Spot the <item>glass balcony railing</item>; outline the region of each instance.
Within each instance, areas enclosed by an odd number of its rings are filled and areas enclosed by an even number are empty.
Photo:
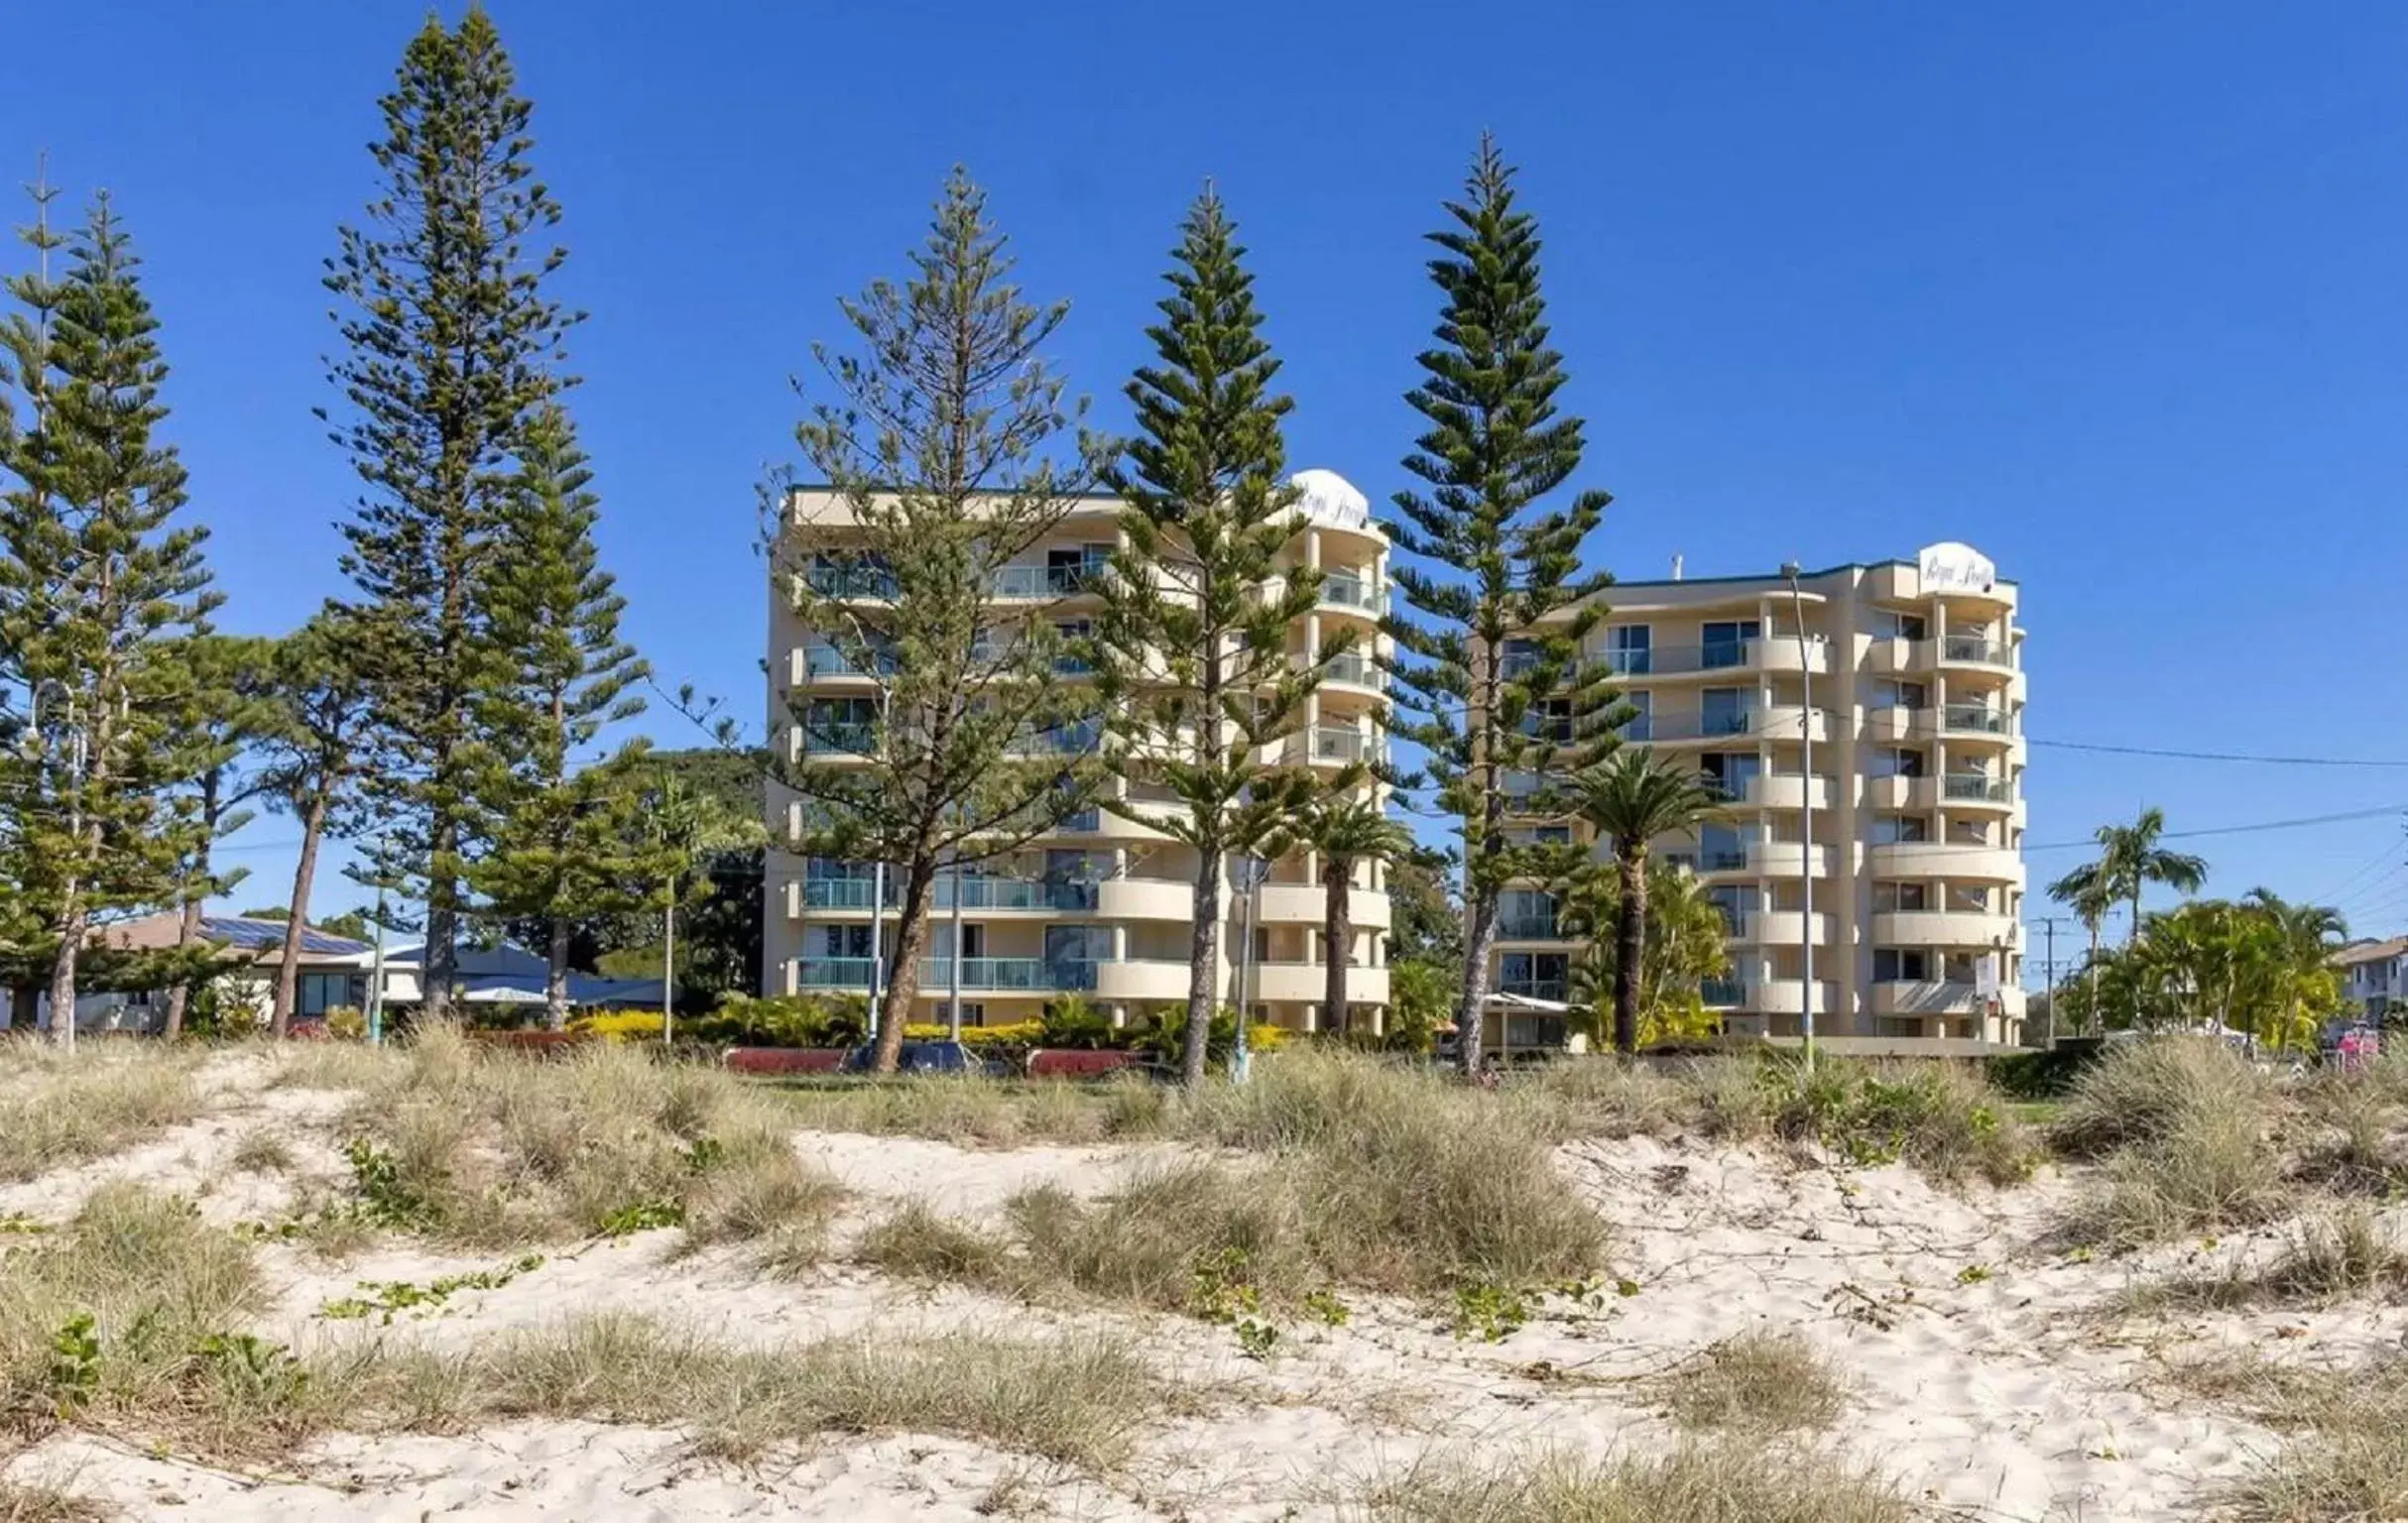
[[[806,989],[869,989],[874,963],[870,958],[803,958],[797,963],[797,980],[799,987]]]
[[[1009,599],[1046,599],[1063,597],[1091,589],[1108,571],[1108,563],[1099,559],[1065,565],[1014,565],[997,568],[993,577],[994,596]]]
[[[1644,714],[1631,719],[1620,732],[1624,739],[1641,742],[1661,742],[1748,735],[1756,732],[1760,724],[1759,712],[1751,706],[1738,709],[1700,712]]]
[[[1698,870],[1705,872],[1745,871],[1748,863],[1748,852],[1745,846],[1702,849],[1697,855]]]
[[[1942,710],[1942,728],[1944,732],[1986,734],[2005,736],[2012,734],[2012,719],[2006,711],[1978,705],[1949,705]]]
[[[964,909],[1018,910],[1023,909],[1093,910],[1097,903],[1097,885],[1094,881],[1066,879],[1029,879],[996,877],[966,877],[960,882],[960,899]],[[950,877],[937,879],[933,901],[938,910],[952,909],[955,895]]]
[[[1354,609],[1376,614],[1385,612],[1385,589],[1357,575],[1341,572],[1332,572],[1325,575],[1320,585],[1318,600],[1322,605]]]
[[[2012,664],[2012,654],[2009,645],[1983,636],[1950,635],[1943,638],[1941,644],[1943,659],[1954,661],[1974,662],[2005,666]]]
[[[1514,940],[1554,940],[1560,937],[1558,914],[1552,911],[1501,911],[1497,932],[1503,938]]]
[[[1331,658],[1323,670],[1324,680],[1363,686],[1376,686],[1376,667],[1363,654],[1348,652]]]
[[[1365,760],[1367,753],[1367,740],[1360,730],[1322,726],[1315,729],[1312,740],[1312,757],[1318,761],[1356,762]]]
[[[1760,664],[1759,652],[1769,641],[1794,653],[1797,644],[1795,635],[1764,637],[1747,637],[1714,641],[1698,644],[1606,649],[1597,656],[1616,676],[1671,675],[1751,668]],[[1818,657],[1826,644],[1821,637],[1810,637],[1807,643],[1810,655]],[[1818,659],[1814,669],[1822,669]]]
[[[1568,981],[1561,979],[1541,979],[1504,980],[1499,987],[1499,993],[1522,997],[1560,1001],[1566,998]]]
[[[1942,795],[1944,799],[2006,803],[2012,801],[2012,784],[2006,780],[1974,773],[1948,774],[1943,778]]]
[[[846,879],[806,879],[803,886],[803,900],[806,907],[820,909],[869,909],[874,901],[877,880],[870,878]]]
[[[882,566],[867,564],[819,563],[808,568],[805,579],[811,591],[823,597],[870,599],[891,599],[896,596],[897,582],[893,573]]]
[[[816,644],[804,646],[804,663],[806,676],[866,675],[865,667],[837,646],[823,644]],[[880,675],[894,675],[899,668],[895,657],[890,654],[876,657],[874,661],[875,668]]]
[[[868,756],[878,748],[876,727],[870,724],[839,722],[808,722],[802,729],[803,748],[806,753]]]
[[[1738,1006],[1745,1002],[1745,983],[1738,978],[1715,978],[1700,981],[1700,996],[1703,1003],[1710,1007],[1729,1008]]]
[[[966,990],[1006,992],[1091,992],[1096,986],[1096,963],[1088,961],[1050,961],[1040,958],[1011,958],[971,957],[961,961],[960,986]],[[934,956],[920,961],[920,981],[923,991],[949,989],[953,983],[953,959]]]

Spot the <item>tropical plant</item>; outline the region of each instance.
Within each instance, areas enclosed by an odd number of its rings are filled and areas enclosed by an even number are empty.
[[[2148,917],[2139,944],[2100,954],[2089,989],[2064,990],[2068,1007],[2090,1026],[2176,1030],[2216,1025],[2247,1033],[2271,1048],[2312,1046],[2321,1024],[2346,1007],[2340,977],[2329,961],[2342,929],[2339,913],[2322,906],[2289,903],[2261,888],[2242,901],[2195,900]]]
[[[2101,934],[2104,920],[2115,901],[2115,888],[2100,861],[2080,866],[2047,886],[2050,896],[2067,905],[2089,932],[2089,958],[2085,968],[2089,987],[2087,1000],[2083,1001],[2091,1018],[2091,1029],[2098,1029],[2096,1017],[2100,1005]],[[2075,1012],[2068,1027],[2081,1030],[2081,1015]]]
[[[204,901],[229,892],[249,876],[246,868],[217,869],[212,860],[212,847],[247,824],[253,816],[249,804],[268,789],[265,770],[249,764],[255,747],[275,721],[274,675],[277,641],[211,632],[180,642],[174,684],[183,700],[176,725],[193,749],[200,769],[192,784],[196,830],[192,850],[180,875],[178,948],[189,950],[200,940]],[[181,1035],[195,986],[185,981],[170,987],[163,1034],[172,1039]]]
[[[260,790],[271,806],[291,813],[302,828],[290,904],[280,913],[288,925],[280,954],[271,1017],[272,1029],[280,1037],[287,1033],[296,1004],[301,956],[319,851],[327,830],[345,825],[360,792],[365,756],[360,742],[371,718],[371,690],[351,656],[354,644],[346,631],[348,615],[330,607],[276,644],[273,714],[261,738]]]
[[[1228,857],[1261,852],[1281,821],[1310,806],[1323,788],[1353,787],[1363,770],[1354,762],[1324,784],[1291,745],[1323,673],[1351,640],[1341,631],[1300,660],[1287,652],[1288,628],[1317,605],[1322,575],[1310,566],[1281,566],[1280,553],[1296,533],[1295,490],[1283,484],[1282,420],[1292,400],[1271,390],[1279,367],[1266,342],[1234,225],[1209,187],[1184,218],[1159,321],[1146,331],[1158,358],[1127,387],[1140,429],[1107,479],[1126,503],[1098,634],[1101,650],[1144,653],[1145,660],[1098,662],[1115,760],[1126,773],[1163,784],[1179,806],[1166,812],[1119,799],[1110,807],[1194,848],[1185,1082],[1194,1087],[1205,1078],[1208,1015],[1220,998],[1223,873]]]
[[[1445,572],[1401,565],[1392,575],[1418,619],[1390,616],[1384,625],[1401,654],[1391,662],[1394,733],[1425,751],[1424,782],[1461,827],[1467,939],[1456,1015],[1463,1072],[1476,1072],[1502,892],[1515,879],[1560,879],[1577,866],[1577,850],[1516,839],[1507,823],[1513,813],[1554,813],[1567,778],[1603,760],[1628,710],[1615,701],[1605,663],[1583,659],[1581,644],[1607,611],[1598,597],[1610,576],[1581,568],[1581,546],[1611,500],[1605,491],[1582,491],[1559,509],[1538,506],[1579,468],[1584,450],[1581,419],[1558,412],[1556,396],[1567,380],[1560,355],[1548,346],[1534,218],[1515,205],[1511,171],[1484,134],[1462,200],[1446,205],[1451,226],[1429,236],[1441,252],[1427,267],[1442,299],[1435,345],[1418,356],[1424,379],[1405,399],[1428,425],[1402,464],[1427,490],[1396,493],[1386,528],[1396,546]]]
[[[1729,924],[1722,909],[1692,873],[1659,857],[1650,857],[1645,868],[1645,904],[1636,1024],[1637,1045],[1711,1036],[1720,1019],[1704,1002],[1702,985],[1729,972]],[[1584,1011],[1593,1039],[1610,1035],[1599,1018],[1612,1006],[1619,984],[1619,948],[1616,939],[1597,932],[1619,924],[1623,903],[1619,870],[1599,870],[1586,875],[1568,895],[1561,923],[1565,932],[1585,939],[1570,968],[1570,1000]]]
[[[1274,852],[1299,846],[1317,855],[1325,909],[1323,937],[1326,980],[1323,1010],[1323,1028],[1343,1033],[1349,1028],[1348,975],[1352,949],[1351,890],[1358,866],[1392,862],[1412,850],[1411,832],[1388,816],[1377,801],[1366,798],[1325,797],[1305,811],[1289,833],[1274,839]]]
[[[1649,846],[1659,836],[1691,833],[1719,812],[1721,796],[1704,774],[1645,746],[1624,750],[1577,778],[1576,812],[1611,848],[1617,880],[1614,970],[1614,1043],[1625,1056],[1635,1051],[1639,1036],[1644,929],[1647,923]]]
[[[2141,905],[2143,890],[2150,884],[2164,885],[2184,894],[2196,892],[2207,878],[2207,863],[2198,856],[2173,852],[2159,845],[2166,823],[2162,809],[2145,807],[2130,826],[2105,826],[2097,833],[2102,849],[2100,865],[2103,875],[2118,898],[2129,904],[2131,919],[2126,945],[2136,945],[2144,929]]]

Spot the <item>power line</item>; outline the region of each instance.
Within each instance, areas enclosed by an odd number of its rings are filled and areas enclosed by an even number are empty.
[[[2205,752],[2109,745],[2026,737],[2029,746],[2107,754],[2182,760],[2262,764],[2350,767],[2408,768],[2408,760],[2352,759]]]
[[[2365,809],[2316,816],[2163,833],[2160,839],[2173,840],[2300,828],[2392,815],[2408,809],[2408,804],[2392,804]],[[2077,840],[2023,846],[2025,853],[2092,848],[2099,843],[2094,839]]]

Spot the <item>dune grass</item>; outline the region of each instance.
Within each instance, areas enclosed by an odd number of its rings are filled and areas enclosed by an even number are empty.
[[[2283,1188],[2281,1154],[2270,1138],[2274,1104],[2266,1079],[2221,1043],[2182,1037],[2117,1045],[2077,1078],[2051,1133],[2054,1146],[2073,1157],[2098,1160],[2101,1167],[2065,1225],[2069,1236],[2120,1248],[2140,1246],[2189,1233],[2212,1232],[2256,1225],[2279,1215],[2293,1200]]]
[[[1915,1523],[1920,1514],[1892,1486],[1813,1451],[1736,1444],[1712,1447],[1689,1444],[1665,1456],[1593,1463],[1558,1455],[1470,1462],[1431,1460],[1369,1486],[1345,1515],[1368,1523]]]
[[[0,1523],[98,1523],[120,1515],[115,1509],[96,1499],[80,1496],[49,1486],[34,1485],[0,1479]]]
[[[17,1069],[0,1093],[0,1181],[26,1180],[48,1170],[87,1162],[197,1118],[205,1108],[194,1077],[198,1059],[194,1052],[135,1042],[88,1043],[70,1059],[31,1040],[0,1038],[0,1069]]]
[[[2113,1310],[2143,1313],[2163,1311],[2331,1304],[2355,1298],[2396,1296],[2408,1290],[2408,1257],[2362,1203],[2352,1202],[2314,1213],[2293,1224],[2288,1242],[2270,1262],[2236,1264],[2221,1272],[2175,1277],[2138,1287],[2115,1301]]]
[[[597,1043],[544,1062],[480,1047],[440,1027],[421,1033],[396,1061],[342,1068],[367,1085],[346,1118],[362,1203],[378,1223],[484,1249],[681,1224],[697,1241],[767,1240],[781,1257],[808,1257],[841,1196],[833,1180],[794,1155],[787,1113],[759,1091],[713,1069],[657,1062],[645,1053]]]
[[[1686,1361],[1644,1382],[1643,1390],[1683,1428],[1696,1431],[1729,1430],[1759,1434],[1823,1431],[1837,1422],[1848,1404],[1848,1387],[1829,1361],[1795,1332],[1758,1330],[1714,1343]]]
[[[2399,1421],[2402,1404],[2408,1401],[2408,1360],[2395,1354],[2358,1367],[2307,1368],[2271,1362],[2253,1352],[2235,1352],[2175,1367],[2174,1383],[2188,1397],[2230,1409],[2284,1436],[2282,1443],[2260,1457],[2246,1476],[2203,1499],[2208,1515],[2235,1523],[2366,1523],[2408,1516],[2408,1426]]]

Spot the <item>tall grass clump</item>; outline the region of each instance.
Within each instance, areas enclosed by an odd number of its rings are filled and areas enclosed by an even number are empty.
[[[1688,1079],[1702,1117],[1715,1134],[1735,1139],[1770,1135],[1817,1144],[1859,1165],[1904,1162],[1931,1177],[1953,1182],[1975,1177],[2002,1186],[2027,1178],[2038,1161],[2038,1148],[1999,1095],[1978,1072],[1946,1062],[1872,1063],[1823,1056],[1811,1070],[1789,1053],[1769,1053],[1750,1060],[1719,1060],[1693,1066]]]
[[[2263,1371],[2245,1383],[2243,1403],[2254,1419],[2286,1435],[2286,1442],[2262,1458],[2247,1476],[2215,1499],[2221,1508],[2213,1515],[2246,1523],[2363,1523],[2408,1516],[2408,1425],[2399,1421],[2402,1404],[2408,1401],[2408,1367],[2395,1357],[2362,1368],[2317,1372]]]
[[[1757,1330],[1718,1342],[1645,1383],[1648,1392],[1681,1427],[1693,1430],[1738,1430],[1760,1434],[1821,1431],[1833,1426],[1847,1406],[1848,1387],[1827,1359],[1796,1332]]]
[[[717,1070],[662,1062],[616,1044],[594,1043],[548,1059],[478,1047],[448,1029],[421,1032],[399,1064],[373,1083],[347,1118],[355,1134],[349,1150],[365,1207],[387,1224],[481,1247],[681,1225],[699,1241],[775,1238],[788,1256],[814,1245],[840,1195],[832,1179],[801,1162],[789,1143],[790,1115],[770,1098]]]
[[[1139,1431],[1157,1414],[1189,1406],[1127,1344],[1096,1336],[1029,1342],[967,1332],[917,1338],[859,1337],[791,1347],[732,1347],[654,1319],[612,1312],[489,1341],[461,1354],[401,1354],[351,1381],[350,1397],[387,1424],[444,1429],[534,1416],[652,1425],[686,1429],[704,1454],[749,1459],[772,1445],[828,1433],[915,1432],[954,1436],[1070,1464],[1109,1468],[1125,1460]]]
[[[907,1135],[962,1144],[1005,1147],[1042,1142],[1091,1143],[1155,1136],[1163,1131],[1170,1110],[1165,1089],[1140,1077],[1119,1077],[1092,1083],[1001,1080],[969,1075],[927,1075],[869,1082],[853,1080],[778,1087],[773,1091],[795,1124],[821,1130],[880,1135]]]
[[[136,1430],[214,1452],[253,1453],[275,1448],[308,1424],[312,1398],[304,1370],[287,1351],[244,1335],[243,1328],[265,1309],[265,1296],[247,1243],[202,1220],[193,1206],[117,1183],[95,1192],[72,1222],[52,1232],[13,1235],[0,1259],[0,1424],[33,1433],[60,1422]]]
[[[20,1069],[0,1091],[0,1181],[27,1180],[45,1171],[91,1160],[199,1117],[205,1106],[194,1076],[197,1059],[191,1052],[143,1043],[92,1043],[69,1063],[27,1041],[0,1040],[0,1065]]]
[[[79,1496],[48,1486],[32,1485],[0,1478],[0,1523],[98,1523],[119,1515],[115,1509],[95,1499]]]
[[[2137,1246],[2192,1232],[2221,1230],[2260,1223],[2284,1209],[2280,1157],[2269,1139],[2270,1104],[2267,1084],[2248,1063],[2217,1041],[2170,1037],[2117,1045],[2076,1080],[2051,1135],[2060,1151],[2102,1162],[2089,1194],[2074,1209],[2066,1227],[2075,1237],[2120,1247]]]
[[[2355,1203],[2309,1216],[2296,1225],[2279,1254],[2261,1267],[2240,1264],[2221,1273],[2180,1277],[2140,1288],[2123,1300],[2124,1309],[2146,1311],[2168,1306],[2229,1308],[2260,1304],[2331,1303],[2355,1297],[2391,1295],[2408,1288],[2408,1259],[2364,1205]]]
[[[1920,1514],[1892,1486],[1817,1452],[1751,1445],[1684,1446],[1665,1456],[1593,1463],[1559,1455],[1477,1463],[1430,1460],[1369,1487],[1347,1515],[1368,1523],[1915,1523]]]

